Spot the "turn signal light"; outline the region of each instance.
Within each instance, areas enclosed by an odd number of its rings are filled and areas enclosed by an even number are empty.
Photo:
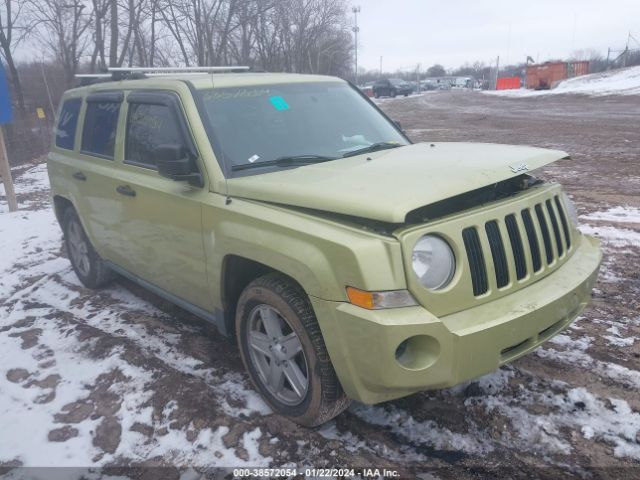
[[[406,290],[381,291],[373,292],[361,290],[353,287],[347,287],[346,292],[351,304],[370,310],[390,308],[395,308],[418,305],[411,293]]]

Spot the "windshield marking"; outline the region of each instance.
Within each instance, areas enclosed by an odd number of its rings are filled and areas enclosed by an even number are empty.
[[[234,92],[223,89],[215,89],[207,90],[202,93],[203,99],[207,101],[220,100],[225,100],[237,98],[250,98],[266,96],[270,93],[269,89],[261,88],[250,89],[242,88]]]
[[[271,96],[269,99],[273,106],[274,106],[276,110],[280,111],[287,110],[290,108],[287,102],[280,96]]]

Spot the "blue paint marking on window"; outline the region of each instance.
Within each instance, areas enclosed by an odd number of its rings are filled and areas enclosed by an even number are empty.
[[[287,102],[280,96],[272,96],[271,98],[270,96],[270,101],[275,108],[280,111],[289,109],[289,106]]]

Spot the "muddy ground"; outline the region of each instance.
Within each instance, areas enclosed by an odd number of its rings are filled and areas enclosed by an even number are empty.
[[[0,412],[6,421],[0,442],[0,466],[166,466],[167,479],[204,471],[207,466],[349,466],[399,469],[403,477],[461,479],[493,477],[568,478],[640,478],[640,125],[640,97],[600,97],[561,96],[518,99],[455,91],[379,101],[391,118],[399,120],[413,141],[474,141],[525,144],[562,149],[573,157],[546,169],[544,174],[561,182],[576,201],[586,231],[601,235],[606,258],[592,303],[572,328],[539,350],[484,378],[449,390],[423,393],[372,407],[356,404],[329,424],[314,430],[304,429],[270,412],[251,388],[234,345],[218,336],[210,325],[124,280],[96,293],[81,287],[68,266],[58,232],[20,237],[22,252],[3,273],[17,279],[0,288],[0,337],[4,349],[14,346],[17,353],[3,359],[1,395],[16,401]],[[15,219],[16,229],[38,221],[55,230],[41,171],[19,199],[28,213]],[[33,432],[32,450],[26,434],[16,433],[22,424]],[[17,184],[31,169],[16,170]]]

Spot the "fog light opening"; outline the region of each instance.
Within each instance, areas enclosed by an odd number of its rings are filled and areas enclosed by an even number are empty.
[[[410,370],[418,370],[427,368],[434,364],[439,356],[440,350],[440,343],[434,338],[427,335],[418,335],[409,338],[401,342],[396,349],[395,354],[396,361],[403,367]]]

